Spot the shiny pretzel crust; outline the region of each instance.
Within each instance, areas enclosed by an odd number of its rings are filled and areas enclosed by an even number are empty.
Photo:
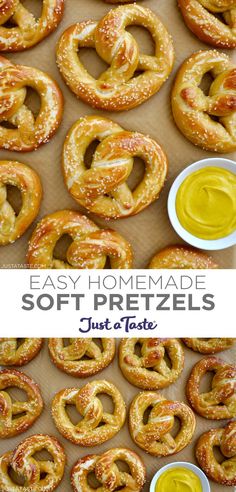
[[[83,378],[94,375],[101,371],[111,363],[115,355],[115,340],[111,338],[101,338],[102,349],[94,342],[92,338],[78,338],[70,339],[70,343],[68,346],[64,346],[62,338],[50,338],[48,346],[51,359],[56,366],[63,371],[71,375],[79,378]],[[85,356],[90,358],[85,361],[83,358]]]
[[[27,364],[37,355],[41,348],[43,343],[43,338],[25,338],[22,344],[17,347],[17,338],[0,338],[0,365],[5,366],[23,366]]]
[[[191,349],[197,352],[204,354],[213,354],[232,348],[236,341],[236,339],[232,338],[205,338],[207,339],[199,338],[182,338],[183,342]]]
[[[179,245],[175,245],[173,246],[169,246],[156,253],[149,264],[148,268],[153,269],[209,269],[218,268],[218,266],[213,259],[201,251],[191,247]]]

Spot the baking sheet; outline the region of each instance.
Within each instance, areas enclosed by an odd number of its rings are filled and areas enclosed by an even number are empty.
[[[176,0],[143,0],[142,5],[149,7],[160,17],[173,37],[176,56],[174,69],[169,79],[157,94],[141,106],[127,112],[117,113],[96,111],[77,99],[65,85],[56,66],[55,55],[55,45],[60,35],[70,24],[87,19],[99,19],[112,7],[101,0],[65,0],[65,12],[62,22],[56,31],[37,46],[25,52],[5,56],[18,63],[34,66],[48,72],[59,84],[65,97],[65,105],[63,121],[56,135],[50,142],[34,152],[23,154],[0,150],[0,159],[15,159],[30,165],[38,172],[42,180],[44,195],[40,213],[37,220],[25,234],[16,243],[0,248],[0,267],[18,268],[24,266],[28,240],[38,219],[45,215],[66,207],[82,210],[69,194],[64,185],[61,170],[61,155],[64,138],[71,125],[82,115],[93,114],[103,114],[117,122],[128,130],[136,130],[148,134],[162,145],[169,157],[169,169],[168,178],[160,199],[136,216],[109,222],[108,226],[113,227],[128,239],[134,248],[135,268],[145,268],[156,251],[169,244],[181,242],[169,223],[166,207],[167,195],[173,180],[184,167],[194,161],[215,155],[195,147],[179,132],[173,121],[170,106],[170,92],[175,74],[182,61],[193,52],[202,49],[208,49],[208,46],[200,42],[186,27],[178,10]],[[90,72],[97,76],[106,66],[96,55],[94,50],[82,50],[81,57]],[[226,250],[212,253],[222,268],[236,268],[236,248],[230,248]],[[151,53],[151,42],[146,32],[140,28],[131,27],[130,30],[139,42],[143,52]],[[140,170],[140,163],[136,164],[131,180],[137,180]],[[107,222],[89,214],[101,226],[107,226]],[[26,0],[26,4],[32,8],[32,1]],[[235,154],[223,155],[235,159]],[[229,55],[235,58],[235,54],[230,50]],[[61,246],[60,254],[65,247]]]
[[[48,354],[47,342],[45,339],[43,348],[37,357],[28,364],[20,369],[35,380],[40,386],[44,401],[44,411],[30,430],[14,438],[2,440],[0,442],[0,454],[14,448],[20,441],[33,434],[38,433],[48,433],[57,437],[63,445],[65,449],[67,457],[67,463],[64,478],[60,485],[56,490],[59,492],[70,492],[70,470],[77,459],[88,454],[101,453],[113,447],[119,446],[128,447],[137,452],[142,458],[145,464],[147,471],[147,481],[142,492],[148,492],[151,478],[158,469],[168,463],[175,461],[189,461],[197,464],[194,455],[194,448],[198,438],[202,433],[212,428],[220,427],[226,424],[226,421],[213,421],[205,419],[196,415],[197,426],[192,442],[183,450],[175,455],[165,458],[157,458],[147,454],[138,447],[132,440],[129,434],[127,420],[127,418],[124,426],[116,436],[102,445],[90,448],[83,448],[71,443],[60,435],[55,426],[51,416],[51,402],[53,397],[60,389],[68,387],[81,387],[89,381],[96,379],[106,379],[114,383],[122,394],[128,409],[133,398],[140,390],[129,383],[123,376],[118,366],[118,359],[117,354],[112,364],[94,377],[86,378],[82,380],[72,377],[58,370],[51,361]],[[204,356],[196,353],[184,346],[185,356],[185,366],[182,374],[176,382],[168,388],[161,391],[162,394],[168,398],[187,402],[185,395],[185,387],[190,371],[194,364]],[[235,362],[236,347],[229,350],[219,353],[218,356],[227,362]],[[211,492],[233,492],[233,487],[222,486],[211,482]],[[119,342],[117,339],[117,347]]]

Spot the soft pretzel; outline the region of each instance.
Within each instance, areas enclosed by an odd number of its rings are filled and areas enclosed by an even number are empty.
[[[196,412],[203,417],[215,420],[231,418],[236,417],[236,365],[231,365],[216,357],[209,357],[200,360],[193,368],[188,381],[186,389],[187,397],[191,405]],[[206,374],[208,372],[213,372],[214,376],[211,383],[211,389],[207,392],[200,392],[200,386],[202,379]]]
[[[138,394],[133,400],[131,404],[129,416],[129,424],[131,436],[136,444],[150,454],[158,457],[171,455],[180,451],[190,443],[195,430],[195,418],[193,412],[185,403],[176,401],[170,401],[164,398],[161,394],[154,392],[149,392],[145,391]],[[179,419],[180,423],[179,431],[175,437],[170,434],[174,424],[175,417]],[[151,408],[147,423],[144,423],[144,414],[148,408]]]
[[[72,25],[62,34],[57,47],[57,60],[58,66],[65,81],[74,93],[85,102],[95,108],[112,111],[128,110],[140,104],[157,92],[168,77],[172,69],[174,57],[174,51],[171,38],[165,27],[159,19],[151,10],[135,4],[120,6],[111,10],[98,22],[89,20]],[[110,67],[96,79],[89,74],[78,57],[79,48],[94,48],[99,55]],[[138,44],[132,35],[125,28],[131,25],[137,25],[145,27],[150,33],[155,45],[155,55],[151,56],[140,53]],[[137,71],[142,74],[134,76]]]
[[[32,151],[42,144],[48,142],[50,138],[54,135],[61,121],[63,105],[63,96],[56,82],[47,74],[35,68],[26,66],[13,64],[5,58],[0,56],[0,105],[1,109],[0,116],[0,148],[8,150],[23,152]],[[41,103],[39,114],[35,117],[33,113],[24,102],[27,94],[27,87],[30,87],[37,92],[40,97]],[[16,128],[6,128],[2,125],[8,122]]]
[[[104,380],[95,380],[88,383],[81,388],[70,388],[59,391],[54,398],[52,404],[52,415],[57,428],[64,437],[72,442],[81,446],[94,446],[102,443],[110,439],[119,432],[124,423],[126,414],[125,404],[122,396],[114,384]],[[75,405],[78,412],[83,418],[76,426],[71,421],[66,411],[66,405]],[[98,396],[102,393],[108,395],[113,399],[114,409],[112,413],[104,411],[103,405]]]
[[[172,92],[172,108],[175,121],[181,132],[194,144],[207,150],[217,152],[232,152],[236,150],[236,67],[230,60],[228,56],[215,50],[210,51],[201,51],[194,54],[183,63],[177,75]],[[207,96],[200,87],[200,85],[203,77],[209,71],[214,79],[211,85]]]
[[[29,48],[35,45],[55,30],[61,19],[63,12],[63,6],[64,0],[43,0],[43,4],[41,16],[37,20],[34,16],[19,0],[2,0],[0,6],[0,51],[14,51],[21,51]],[[12,24],[9,28],[5,24],[10,22]]]
[[[131,383],[140,388],[154,390],[160,389],[168,386],[175,381],[180,375],[184,366],[184,352],[180,342],[176,339],[158,338],[151,338],[147,339],[137,338],[128,338],[121,340],[119,348],[119,365],[126,379]],[[135,348],[137,344],[141,344],[141,352],[140,356],[135,353]],[[171,367],[168,366],[164,357],[166,352],[171,362]]]
[[[32,360],[38,353],[42,347],[43,339],[39,338],[27,338],[23,339],[17,338],[0,338],[0,365],[7,366],[22,366],[26,364]],[[22,342],[21,344],[18,344],[18,340]]]
[[[236,486],[236,422],[230,422],[223,428],[213,429],[201,435],[201,436],[197,443],[196,450],[196,456],[199,464],[209,478],[214,481],[223,485],[230,486]],[[219,463],[213,450],[218,447],[223,456],[223,460]]]
[[[42,411],[43,407],[43,400],[38,386],[32,379],[22,372],[11,369],[5,369],[0,372],[0,438],[6,438],[11,437],[26,431],[30,427],[31,427]],[[27,401],[19,401],[14,398],[14,401],[6,390],[13,387],[23,390],[27,396]]]
[[[86,116],[78,120],[71,128],[66,138],[63,153],[63,167],[65,183],[72,196],[83,206],[92,212],[108,218],[120,218],[136,214],[157,199],[165,181],[168,163],[165,153],[157,143],[149,137],[137,132],[126,131],[117,124],[106,118],[97,116]],[[145,173],[141,181],[132,192],[126,181],[133,170],[133,160],[135,156],[141,157],[145,164]],[[93,157],[91,168],[87,168],[85,162],[85,153],[90,144],[96,140],[100,140]]]
[[[191,349],[197,352],[199,352],[203,354],[214,354],[231,348],[234,344],[236,340],[236,339],[232,338],[182,338],[183,342]]]
[[[40,179],[36,172],[27,165],[14,161],[0,161],[0,245],[4,245],[12,243],[21,237],[36,217],[38,213],[42,196],[42,188]],[[7,198],[7,185],[11,185],[16,187],[20,190],[22,198],[22,205],[20,211],[17,215]]]
[[[48,346],[50,355],[52,360],[57,367],[63,371],[73,376],[83,378],[94,375],[101,371],[111,363],[115,355],[115,340],[111,338],[102,338],[101,340],[102,348],[99,347],[92,338],[76,338],[70,339],[70,342],[68,346],[64,346],[62,338],[50,338]]]
[[[236,0],[177,0],[186,24],[195,35],[202,41],[219,48],[236,48]],[[222,15],[222,20],[218,17]]]
[[[105,267],[107,256],[110,260],[111,268],[124,269],[132,268],[132,264],[133,256],[131,246],[121,235],[114,231],[109,229],[99,229],[97,225],[86,217],[78,212],[70,210],[61,210],[45,217],[38,224],[29,242],[27,261],[31,268],[69,268],[92,269]],[[67,260],[65,261],[54,258],[54,248],[59,239],[67,233],[73,240],[66,253]]]
[[[18,445],[15,449],[4,454],[0,458],[0,490],[6,492],[51,492],[55,490],[61,481],[63,477],[66,458],[63,447],[56,438],[48,435],[36,434],[27,438]],[[35,453],[45,450],[51,455],[52,461],[48,459],[38,460],[34,457]],[[16,483],[9,473],[10,468],[25,481],[23,486]]]
[[[218,266],[212,258],[201,251],[191,247],[178,245],[169,246],[156,253],[151,260],[149,264],[148,268],[153,269],[209,269],[218,268]]]
[[[121,488],[126,492],[139,492],[142,490],[146,477],[146,472],[144,464],[138,455],[129,449],[123,448],[113,448],[100,455],[88,455],[79,459],[74,466],[71,473],[71,481],[74,492],[94,492],[95,489],[90,486],[88,482],[88,476],[90,473],[94,473],[97,481],[100,483],[99,488],[99,492],[112,492]],[[129,471],[123,471],[117,467],[117,461],[123,462],[129,467]]]

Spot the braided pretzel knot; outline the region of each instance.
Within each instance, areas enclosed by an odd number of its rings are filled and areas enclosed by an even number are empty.
[[[176,339],[158,338],[143,339],[135,338],[130,339],[124,339],[120,342],[119,351],[119,362],[121,370],[128,381],[138,387],[144,389],[150,389],[154,390],[163,388],[168,386],[172,383],[177,380],[183,369],[184,365],[184,352],[180,342]],[[135,355],[135,348],[137,344],[141,344],[141,356]],[[166,351],[171,362],[171,367],[169,368],[164,358]]]
[[[194,366],[187,384],[186,391],[188,399],[191,405],[198,414],[206,418],[215,420],[236,417],[236,366],[227,364],[221,359],[214,357],[209,357],[201,360]],[[211,391],[204,393],[200,393],[200,388],[201,380],[208,371],[215,373],[211,383]]]
[[[89,116],[80,119],[73,125],[68,134],[65,141],[63,155],[63,161],[64,177],[67,188],[75,200],[92,212],[108,218],[120,218],[136,214],[157,199],[165,181],[167,170],[167,158],[161,147],[152,139],[137,132],[127,132],[117,124],[105,118],[96,116]],[[135,156],[140,157],[145,162],[145,173],[141,181],[132,192],[126,181],[133,170],[133,160]],[[85,153],[90,144],[96,140],[101,141],[95,151],[90,169],[87,169],[85,162]]]
[[[212,354],[217,353],[224,350],[230,349],[234,344],[236,340],[236,339],[232,338],[208,338],[210,339],[204,338],[205,339],[199,338],[182,338],[183,342],[190,348],[195,351],[204,354]]]
[[[35,68],[21,65],[15,65],[5,58],[0,56],[0,122],[10,122],[15,128],[6,128],[0,124],[0,148],[17,151],[24,152],[32,151],[42,144],[47,142],[55,133],[61,121],[63,105],[63,96],[56,82],[52,80],[50,76],[43,72]],[[27,92],[26,87],[30,87],[39,94],[41,101],[41,105],[38,115],[35,117],[32,112],[24,103]]]
[[[189,247],[185,246],[177,245],[175,246],[170,246],[163,249],[154,255],[148,267],[148,268],[153,269],[209,269],[218,268],[218,266],[213,259],[204,253],[194,248]]]
[[[36,172],[27,165],[14,161],[0,161],[0,245],[5,245],[13,242],[23,235],[26,230],[31,224],[38,214],[42,196],[42,189],[40,179]],[[20,190],[22,198],[22,204],[20,212],[16,215],[15,211],[7,198],[7,185],[11,185],[16,187]]]
[[[54,213],[43,218],[35,230],[30,240],[27,261],[31,268],[69,268],[92,269],[105,267],[107,257],[109,257],[112,268],[122,269],[131,268],[133,256],[130,244],[119,234],[112,230],[100,230],[96,224],[80,213],[70,210],[63,210]],[[67,233],[73,240],[67,251],[67,261],[57,260],[53,254],[55,246],[59,239]]]
[[[64,473],[66,458],[63,448],[57,439],[51,436],[41,434],[37,434],[27,438],[18,445],[12,452],[8,452],[2,455],[0,459],[0,490],[7,492],[51,492],[55,490],[61,481]],[[8,474],[10,466],[16,474],[24,479],[24,486],[17,485]],[[34,458],[34,454],[45,449],[52,457],[54,460],[38,460]],[[43,478],[40,477],[45,474]]]
[[[156,456],[166,456],[174,454],[180,451],[190,443],[195,429],[195,418],[191,409],[185,404],[181,402],[166,400],[161,394],[154,392],[149,392],[145,391],[137,395],[131,403],[129,418],[129,424],[131,436],[136,444],[150,454]],[[180,423],[180,428],[175,438],[170,434],[174,424],[175,417],[179,419]],[[152,407],[147,423],[143,421],[145,411],[150,407]]]
[[[236,150],[236,68],[225,54],[214,51],[201,51],[194,54],[184,62],[177,75],[173,89],[172,96],[172,108],[175,121],[182,133],[193,143],[207,150],[218,152],[230,152]],[[208,95],[205,95],[199,86],[204,75],[210,72],[214,79],[210,87]],[[214,120],[215,116],[217,121]]]
[[[25,431],[32,426],[41,413],[43,408],[43,402],[38,385],[29,377],[23,373],[12,369],[10,370],[7,369],[0,371],[0,438],[12,437]],[[14,399],[14,402],[10,395],[6,390],[13,387],[19,388],[27,394],[27,401],[19,401]]]
[[[111,10],[98,22],[89,20],[70,26],[61,36],[57,49],[57,62],[63,77],[70,88],[78,97],[93,107],[106,110],[117,111],[130,109],[140,104],[157,92],[168,77],[172,69],[174,56],[174,51],[171,38],[163,24],[151,10],[137,5],[124,5]],[[93,78],[87,71],[78,57],[78,48],[95,48],[98,54],[110,67],[97,79]],[[149,30],[155,45],[155,56],[140,54],[138,44],[132,35],[125,28],[130,25],[140,25]],[[132,77],[136,71],[143,72],[136,77]]]
[[[43,0],[43,5],[41,17],[37,20],[34,16],[19,0],[1,0],[0,9],[0,51],[19,51],[27,49],[35,45],[55,30],[61,19],[63,12],[63,6],[64,0]],[[3,25],[8,22],[12,22],[12,26],[10,28]]]
[[[213,429],[203,434],[197,442],[196,451],[196,457],[201,467],[210,479],[223,485],[230,486],[236,486],[236,422],[230,422],[223,428]],[[215,446],[219,448],[224,458],[219,464],[214,453]]]
[[[78,460],[74,466],[71,473],[71,481],[74,492],[92,492],[96,489],[90,487],[88,480],[88,475],[93,472],[97,480],[101,485],[99,487],[99,492],[112,492],[120,488],[126,492],[140,492],[142,489],[145,482],[146,474],[145,468],[143,462],[137,454],[129,449],[121,448],[113,448],[100,455],[88,455]],[[118,460],[127,464],[129,468],[129,472],[120,470],[117,465]]]
[[[50,338],[48,346],[50,355],[52,360],[57,367],[63,371],[77,377],[82,378],[94,375],[109,365],[115,356],[115,340],[111,338],[102,338],[101,340],[102,348],[99,347],[92,338],[78,338],[70,339],[70,342],[68,346],[64,346],[62,338]]]
[[[64,389],[57,393],[52,402],[52,415],[55,423],[60,433],[67,439],[76,444],[83,446],[94,446],[102,443],[110,439],[119,432],[124,423],[126,414],[125,404],[121,395],[117,388],[111,383],[107,381],[102,381],[96,380],[85,385],[81,389],[75,388]],[[66,411],[66,405],[75,405],[78,412],[84,418],[75,425],[72,423]],[[98,396],[101,393],[108,395],[113,399],[114,409],[112,413],[104,411],[103,405]],[[100,422],[104,425],[99,426]]]
[[[190,30],[201,40],[214,46],[224,48],[236,48],[236,0],[178,0],[179,6],[185,21]],[[222,20],[218,18],[219,14],[222,16]]]
[[[32,360],[38,353],[42,347],[43,339],[39,338],[28,338],[22,339],[23,343],[18,346],[18,342],[19,338],[0,338],[0,365],[6,365],[10,366],[14,365],[18,366],[22,366],[26,364]]]

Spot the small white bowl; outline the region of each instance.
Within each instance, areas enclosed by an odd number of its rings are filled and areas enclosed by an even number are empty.
[[[152,480],[150,486],[150,492],[155,492],[155,488],[158,478],[167,470],[173,468],[180,468],[178,467],[190,469],[193,472],[198,476],[201,482],[203,492],[211,492],[209,481],[204,473],[200,468],[193,464],[188,462],[174,462],[176,463],[171,463],[166,465],[157,471]]]
[[[223,238],[212,240],[206,240],[198,238],[190,233],[181,225],[176,212],[176,196],[180,186],[187,176],[202,168],[209,167],[216,167],[223,168],[236,174],[236,162],[228,159],[215,157],[201,160],[194,163],[185,168],[177,177],[172,185],[169,193],[167,206],[168,208],[168,213],[170,221],[177,234],[188,243],[198,248],[208,250],[219,250],[227,248],[236,244],[236,230],[229,235]]]

